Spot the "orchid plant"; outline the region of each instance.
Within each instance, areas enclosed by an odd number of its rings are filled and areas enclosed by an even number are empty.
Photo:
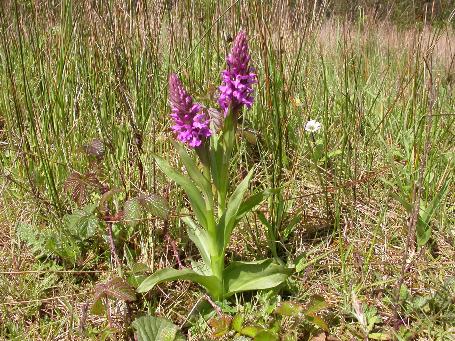
[[[160,282],[175,280],[190,280],[202,285],[215,300],[220,301],[238,292],[272,288],[277,286],[287,279],[291,270],[272,259],[252,262],[233,261],[226,268],[225,263],[225,252],[235,227],[243,217],[264,201],[273,192],[269,190],[259,191],[245,199],[254,168],[250,170],[245,178],[231,191],[229,166],[235,145],[238,120],[244,107],[251,108],[254,98],[253,86],[258,80],[251,65],[247,37],[244,31],[240,31],[234,41],[232,49],[226,60],[227,68],[222,73],[222,83],[219,89],[218,103],[221,111],[207,110],[201,103],[195,103],[175,74],[169,76],[169,98],[174,124],[172,129],[180,143],[173,143],[189,176],[187,176],[172,168],[167,161],[160,157],[154,156],[157,164],[162,171],[182,188],[187,195],[194,217],[186,216],[182,218],[187,227],[187,233],[200,252],[201,261],[192,261],[192,268],[175,269],[169,268],[159,270],[144,280],[138,288],[138,292],[147,292]],[[194,150],[194,154],[188,152],[184,145]]]

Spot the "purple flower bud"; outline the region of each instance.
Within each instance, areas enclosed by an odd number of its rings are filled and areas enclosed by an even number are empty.
[[[198,103],[193,103],[192,97],[187,93],[178,77],[174,74],[169,75],[169,99],[171,107],[171,116],[173,119],[175,124],[171,129],[176,133],[177,139],[193,148],[199,147],[205,139],[211,136],[210,121],[203,109],[202,105]]]
[[[220,94],[218,100],[218,102],[225,116],[228,114],[230,105],[233,112],[238,112],[244,104],[248,109],[252,106],[254,98],[252,85],[257,82],[257,78],[253,68],[249,66],[250,58],[246,33],[242,30],[238,34],[233,44],[231,51],[226,60],[228,68],[221,73],[222,79],[222,84],[219,88]]]

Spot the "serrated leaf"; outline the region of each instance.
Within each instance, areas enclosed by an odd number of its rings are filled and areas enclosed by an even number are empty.
[[[138,225],[142,217],[142,212],[143,212],[140,200],[137,198],[132,198],[128,200],[127,200],[124,205],[124,214],[123,219],[126,224],[132,227],[134,227]]]
[[[285,316],[299,316],[302,312],[304,308],[301,304],[293,302],[281,302],[279,306],[276,308],[275,312],[280,315]]]
[[[102,284],[98,284],[95,288],[95,292],[98,297],[104,296],[111,297],[127,302],[136,300],[135,291],[129,283],[123,279],[119,277],[114,277],[106,283]]]
[[[96,208],[96,204],[86,205],[83,209],[76,209],[72,214],[68,214],[63,217],[63,221],[66,227],[66,231],[74,237],[81,240],[85,240],[93,237],[96,233],[99,227],[99,221],[97,217],[93,213]]]
[[[150,316],[145,316],[134,319],[132,325],[135,330],[138,341],[182,341],[186,339],[181,334],[178,329],[178,327],[171,322],[163,318]]]
[[[105,149],[104,145],[102,141],[98,139],[92,139],[88,144],[84,145],[84,149],[88,155],[95,157],[100,160],[104,155],[105,151]]]
[[[318,295],[315,295],[311,297],[310,302],[306,308],[304,312],[305,314],[310,315],[314,314],[327,307],[328,305],[323,297]]]
[[[170,208],[168,202],[164,198],[160,196],[155,194],[150,194],[146,195],[141,193],[138,198],[144,210],[152,215],[160,218],[164,220],[168,219],[170,212]]]
[[[74,201],[80,205],[87,199],[87,193],[89,189],[99,188],[101,185],[95,173],[91,172],[88,172],[84,174],[81,174],[77,172],[72,172],[65,181],[64,186],[64,190],[69,193]]]

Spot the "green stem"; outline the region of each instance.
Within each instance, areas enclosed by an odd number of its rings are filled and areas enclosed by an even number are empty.
[[[211,267],[212,273],[219,281],[221,290],[220,291],[220,295],[219,297],[215,297],[215,299],[219,301],[223,299],[224,291],[224,279],[223,275],[224,271],[224,253],[220,254],[211,255]]]

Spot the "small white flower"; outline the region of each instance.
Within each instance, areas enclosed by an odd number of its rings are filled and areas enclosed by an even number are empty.
[[[309,120],[305,125],[305,131],[312,133],[315,133],[321,129],[321,123],[318,122],[314,120]]]

